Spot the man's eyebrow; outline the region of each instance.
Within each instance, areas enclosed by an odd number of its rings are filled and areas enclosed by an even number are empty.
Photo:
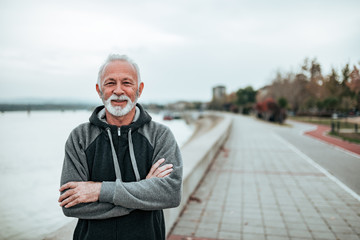
[[[125,77],[120,80],[124,81],[128,80],[131,81],[135,81],[135,79],[129,77]]]
[[[125,78],[121,78],[120,81],[126,81],[127,80],[134,81],[136,80],[130,77],[123,77]],[[106,78],[104,81],[104,82],[107,81],[116,81],[116,79],[112,77],[108,77],[110,78]]]

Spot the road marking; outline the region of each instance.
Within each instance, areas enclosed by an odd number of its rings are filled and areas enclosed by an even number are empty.
[[[311,135],[305,134],[304,131],[301,135],[309,137],[314,140],[319,142],[320,143],[327,145],[329,145],[333,147],[335,149],[342,152],[347,154],[353,157],[358,158],[360,159],[360,155],[357,154],[351,151],[341,147],[334,144],[321,139],[315,137]]]
[[[283,143],[290,149],[294,152],[298,154],[301,158],[305,160],[309,163],[316,168],[325,175],[331,180],[337,184],[344,190],[354,197],[356,199],[359,201],[360,201],[360,197],[358,194],[348,187],[333,175],[328,172],[327,170],[322,167],[312,159],[301,151],[296,147],[286,140],[279,135],[275,133],[273,133],[275,137]]]
[[[308,127],[308,129],[301,129],[298,131],[299,135],[305,136],[310,138],[318,142],[323,144],[332,146],[335,149],[342,152],[347,154],[353,157],[358,158],[360,159],[360,155],[351,151],[336,145],[336,144],[329,142],[311,135],[305,133],[317,130],[318,126],[314,124],[308,123],[298,122],[290,120],[289,121],[290,123],[294,125],[296,124],[302,126],[300,125],[304,125]],[[326,136],[324,132],[323,134],[325,136]]]

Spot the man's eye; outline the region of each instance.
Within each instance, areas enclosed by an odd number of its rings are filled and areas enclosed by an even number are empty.
[[[109,82],[105,83],[105,85],[113,85],[115,83],[113,82]]]

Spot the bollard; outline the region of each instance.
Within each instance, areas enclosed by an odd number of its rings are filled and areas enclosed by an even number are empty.
[[[338,120],[337,125],[337,131],[339,134],[340,130],[340,122]]]
[[[335,133],[335,124],[332,120],[331,125],[331,133]]]
[[[358,133],[358,124],[356,122],[354,126],[355,130],[355,133]]]

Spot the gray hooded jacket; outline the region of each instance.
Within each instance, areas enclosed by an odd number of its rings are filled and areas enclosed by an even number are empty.
[[[151,118],[141,105],[137,104],[137,112],[133,123],[126,126],[119,127],[107,124],[102,117],[104,110],[103,106],[96,108],[90,118],[90,122],[80,125],[72,131],[66,143],[65,150],[65,156],[61,179],[61,185],[71,181],[89,181],[102,182],[100,197],[98,202],[80,204],[67,209],[63,207],[63,211],[66,216],[79,218],[73,239],[165,239],[165,229],[162,209],[175,207],[180,204],[181,196],[182,172],[182,162],[179,148],[170,130],[165,126],[151,120]],[[157,178],[145,179],[152,165],[161,158],[165,158],[165,163],[173,163],[173,170],[170,175],[164,178]]]

